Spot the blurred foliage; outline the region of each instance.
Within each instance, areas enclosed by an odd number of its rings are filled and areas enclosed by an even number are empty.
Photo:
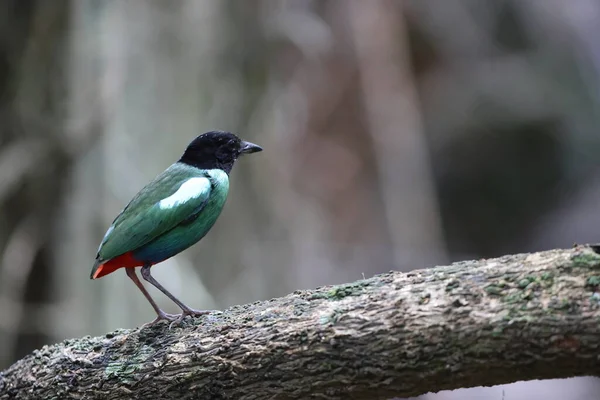
[[[597,241],[598,149],[600,53],[594,43],[600,32],[600,5],[591,0],[499,0],[494,2],[430,0],[325,1],[321,0],[174,1],[6,0],[0,18],[0,369],[45,343],[140,324],[152,318],[152,310],[121,271],[94,283],[88,277],[99,240],[115,215],[148,180],[174,161],[194,135],[213,129],[228,129],[266,148],[259,156],[242,161],[234,168],[229,201],[216,227],[199,245],[156,268],[157,279],[188,303],[200,308],[219,307],[282,295],[297,289],[353,280],[391,269],[407,270],[467,258],[482,257]],[[583,399],[592,383],[576,384]],[[510,399],[527,398],[527,388],[521,388]],[[163,307],[175,312],[173,305],[156,295]]]

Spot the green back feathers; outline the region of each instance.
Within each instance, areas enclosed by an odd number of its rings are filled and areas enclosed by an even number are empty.
[[[98,260],[108,260],[128,252],[136,250],[174,228],[199,214],[206,205],[215,189],[225,196],[219,196],[219,208],[224,204],[229,186],[227,174],[221,170],[203,170],[180,163],[175,163],[168,168],[140,191],[116,218],[106,234],[98,251]]]

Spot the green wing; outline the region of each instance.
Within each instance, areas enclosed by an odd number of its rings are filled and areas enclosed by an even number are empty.
[[[202,174],[200,170],[195,170],[200,173],[191,174],[187,171],[174,171],[170,168],[139,192],[115,220],[107,232],[98,251],[98,260],[108,260],[137,249],[166,232],[196,215],[201,211],[210,197],[212,184],[209,176]]]

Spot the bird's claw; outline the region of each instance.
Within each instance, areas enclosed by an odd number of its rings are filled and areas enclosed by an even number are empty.
[[[182,314],[193,316],[195,317],[200,316],[207,315],[211,313],[216,312],[216,310],[203,310],[189,309],[185,311]]]
[[[206,315],[211,313],[215,311],[216,310],[197,310],[189,308],[188,309],[184,309],[181,314],[179,314],[177,318],[172,321],[169,326],[169,329],[171,329],[173,325],[177,325],[181,323],[186,316],[191,316],[196,317]]]
[[[152,326],[161,321],[174,321],[178,319],[180,315],[176,314],[172,314],[166,313],[161,311],[154,320],[147,323],[142,326],[143,328]]]

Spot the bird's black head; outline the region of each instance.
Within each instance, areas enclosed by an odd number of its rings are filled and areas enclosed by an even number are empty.
[[[229,132],[219,131],[211,131],[198,136],[189,144],[179,162],[184,163],[202,169],[221,169],[228,173],[230,172],[237,158],[241,155],[262,151],[260,146],[242,140],[235,135]]]

